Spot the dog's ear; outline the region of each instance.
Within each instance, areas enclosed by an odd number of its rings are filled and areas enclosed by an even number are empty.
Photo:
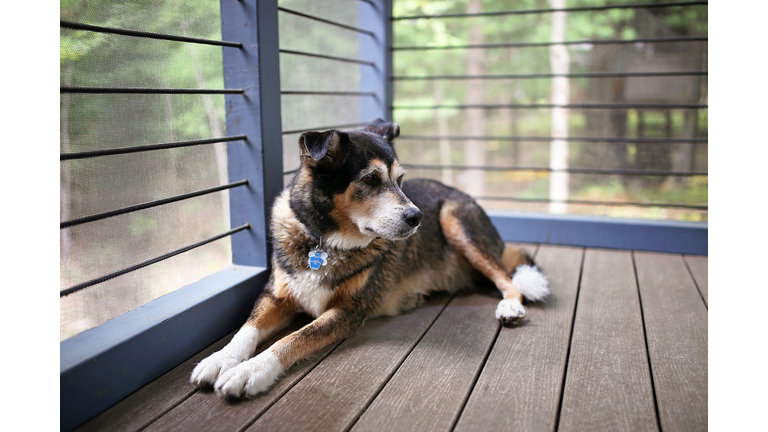
[[[372,123],[365,127],[365,131],[371,132],[382,137],[391,142],[395,138],[399,136],[400,132],[400,128],[399,124],[386,122],[378,117],[377,119],[372,122]]]
[[[299,141],[300,150],[302,155],[309,155],[314,161],[318,161],[327,155],[336,160],[340,152],[341,142],[341,133],[335,130],[330,130],[325,132],[306,132],[301,135]]]

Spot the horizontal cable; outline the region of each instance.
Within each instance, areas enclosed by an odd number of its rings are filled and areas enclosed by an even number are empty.
[[[329,20],[317,17],[312,15],[306,14],[293,10],[282,7],[278,7],[278,11],[280,11],[316,21],[346,29],[369,35],[375,37],[374,33],[370,31]]]
[[[299,171],[300,169],[301,168],[297,168],[292,170],[286,171],[282,174],[285,175],[283,176],[293,174]]]
[[[115,216],[146,209],[183,200],[200,196],[240,186],[248,185],[248,180],[241,180],[241,181],[202,190],[154,201],[127,207],[120,209],[66,221],[60,223],[60,229],[104,219]]]
[[[479,79],[483,80],[498,79],[530,79],[553,78],[563,77],[568,78],[604,78],[627,77],[659,77],[682,76],[707,76],[709,71],[671,71],[669,72],[599,72],[556,74],[516,74],[494,75],[445,75],[423,76],[393,76],[390,80],[460,80]]]
[[[60,154],[60,161],[66,160],[81,159],[104,156],[116,155],[157,150],[209,144],[242,140],[248,140],[246,135],[235,136],[218,138],[195,140],[167,143],[136,146],[121,148],[108,149],[92,151],[71,153],[64,153]]]
[[[291,50],[281,49],[278,51],[282,54],[287,54],[311,57],[350,63],[362,64],[371,66],[375,67],[375,63],[373,62],[356,59],[346,58],[313,53]]]
[[[185,42],[219,46],[241,48],[243,47],[242,43],[189,37],[149,32],[97,26],[60,20],[60,26],[65,28],[103,33],[108,33],[122,35],[145,38]]]
[[[495,16],[537,14],[559,12],[572,12],[601,11],[613,9],[623,9],[654,8],[664,7],[687,6],[708,5],[708,1],[686,1],[682,2],[644,3],[615,4],[564,8],[538,9],[503,11],[495,11],[475,13],[463,13],[436,15],[418,15],[395,17],[392,18],[393,21],[404,20],[446,18],[463,18],[472,17]]]
[[[544,47],[556,45],[600,45],[623,44],[654,43],[693,42],[704,42],[708,41],[708,37],[704,36],[694,36],[690,37],[675,37],[653,38],[621,39],[603,39],[581,40],[555,42],[551,41],[543,42],[524,42],[514,43],[480,44],[455,45],[445,46],[415,46],[391,47],[392,51],[433,50],[470,49],[486,49],[509,48],[540,47]]]
[[[246,92],[242,89],[191,89],[169,88],[153,88],[131,87],[101,87],[79,86],[60,86],[60,93],[77,93],[100,94],[243,94]]]
[[[606,103],[593,103],[589,104],[484,104],[462,105],[450,105],[416,106],[392,106],[392,110],[446,109],[493,109],[508,108],[527,109],[550,108],[585,109],[705,109],[709,106],[700,104],[656,104],[650,103],[642,104]]]
[[[445,165],[416,164],[403,164],[404,167],[415,169],[425,169],[432,170],[445,169],[468,170],[497,171],[518,171],[541,172],[560,172],[580,174],[619,175],[654,176],[707,176],[708,172],[688,172],[645,170],[619,169],[603,169],[575,168],[559,169],[544,167],[508,167],[486,166]]]
[[[366,122],[362,123],[357,123],[340,125],[330,126],[324,126],[312,128],[302,129],[283,131],[282,134],[285,135],[303,132],[314,131],[321,131],[333,129],[342,129],[363,126],[370,124],[370,122]]]
[[[341,91],[281,91],[281,95],[320,95],[343,96],[376,96],[375,92],[363,92]]]
[[[244,230],[251,229],[251,224],[245,224],[221,234],[211,237],[201,241],[154,258],[147,260],[126,268],[95,279],[90,280],[60,291],[60,297],[64,297],[83,289],[131,272],[156,263],[188,251]]]
[[[524,141],[547,142],[555,140],[562,140],[572,142],[596,142],[619,143],[646,143],[651,144],[660,143],[664,144],[669,143],[688,143],[707,144],[708,138],[656,138],[634,137],[569,137],[561,138],[538,136],[426,136],[406,135],[398,137],[398,140],[457,140],[464,141],[468,140],[485,141]]]
[[[708,210],[708,206],[702,205],[694,205],[675,203],[652,203],[630,202],[615,202],[597,201],[575,200],[557,200],[545,199],[525,198],[503,197],[475,197],[476,200],[501,201],[523,202],[538,203],[550,203],[554,202],[570,204],[600,205],[617,206],[629,206],[652,207],[679,208],[702,210]]]

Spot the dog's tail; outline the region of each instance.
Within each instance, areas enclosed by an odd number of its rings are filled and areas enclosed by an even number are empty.
[[[531,256],[523,250],[514,246],[507,245],[502,256],[502,262],[505,268],[511,275],[512,283],[519,292],[529,301],[539,301],[545,299],[550,293],[548,280],[542,271],[536,264]]]

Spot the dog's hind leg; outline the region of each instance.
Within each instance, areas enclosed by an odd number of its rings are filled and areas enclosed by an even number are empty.
[[[512,324],[526,315],[526,309],[522,304],[523,296],[531,300],[539,300],[548,294],[547,280],[524,251],[513,247],[505,247],[487,216],[475,202],[468,200],[450,200],[443,203],[440,213],[440,224],[444,235],[449,244],[465,258],[472,266],[495,284],[504,297],[496,309],[496,317],[505,325]]]
[[[277,298],[272,291],[272,283],[269,283],[260,297],[247,321],[224,348],[201,361],[194,369],[189,382],[198,386],[213,385],[222,374],[250,358],[260,343],[287,326],[294,315],[295,309],[293,302],[288,299]]]

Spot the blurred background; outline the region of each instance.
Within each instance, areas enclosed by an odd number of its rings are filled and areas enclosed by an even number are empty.
[[[411,178],[429,176],[477,196],[486,209],[513,210],[707,222],[707,5],[598,9],[604,0],[394,0],[393,5],[393,119],[401,125],[401,136],[394,145]],[[299,165],[298,139],[303,130],[358,129],[374,119],[361,119],[361,70],[371,66],[359,61],[361,41],[368,37],[360,11],[374,6],[363,0],[280,0],[279,4],[281,108],[286,185]],[[60,290],[229,230],[228,193],[224,191],[60,230]],[[74,160],[62,160],[60,170],[60,221],[65,221],[228,183],[225,142],[215,144]],[[223,94],[60,94],[60,150],[61,154],[226,136]],[[221,47],[60,28],[60,86],[222,89],[223,84]],[[231,265],[231,244],[226,238],[61,298],[60,336],[62,340]],[[82,0],[61,0],[60,19],[78,23],[221,40],[219,0],[201,0],[97,2]],[[656,3],[613,0],[610,4]],[[564,13],[550,9],[585,8]]]

